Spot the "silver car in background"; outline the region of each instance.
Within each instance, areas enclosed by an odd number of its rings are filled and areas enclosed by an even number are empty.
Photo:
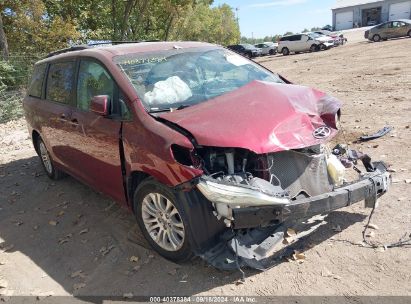
[[[371,41],[378,42],[382,40],[386,40],[392,38],[396,38],[408,36],[411,37],[411,20],[405,19],[399,19],[401,20],[396,20],[383,23],[376,26],[365,32],[365,38]]]
[[[262,42],[264,43],[255,44],[255,47],[261,49],[262,53],[261,55],[265,56],[266,55],[275,55],[277,52],[278,47],[278,43],[270,42]]]

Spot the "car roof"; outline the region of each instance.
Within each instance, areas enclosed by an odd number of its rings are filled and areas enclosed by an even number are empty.
[[[79,56],[103,56],[111,59],[113,57],[121,55],[161,51],[170,50],[180,48],[191,48],[212,47],[210,46],[221,47],[217,45],[203,42],[187,41],[170,41],[168,42],[135,42],[116,44],[105,44],[93,46],[94,45],[88,46],[87,45],[70,48],[56,52],[56,55],[51,54],[46,58],[36,63],[38,64],[61,59]]]

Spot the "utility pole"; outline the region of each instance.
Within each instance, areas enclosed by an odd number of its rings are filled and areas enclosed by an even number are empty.
[[[240,8],[238,7],[235,8],[236,14],[236,20],[237,24],[240,34],[239,40],[238,43],[241,43],[241,32],[239,22],[239,12]]]

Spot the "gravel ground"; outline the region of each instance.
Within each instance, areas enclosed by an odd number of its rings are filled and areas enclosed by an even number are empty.
[[[126,293],[137,295],[245,295],[253,296],[286,295],[411,295],[411,248],[369,249],[361,245],[363,228],[370,210],[359,204],[332,213],[326,219],[326,224],[311,235],[309,245],[304,249],[305,259],[301,262],[284,262],[263,273],[246,270],[246,283],[238,285],[239,273],[222,272],[210,267],[199,259],[180,265],[165,260],[152,251],[141,238],[132,215],[121,209],[108,198],[69,177],[54,183],[45,176],[29,140],[24,119],[0,125],[0,248],[0,295],[77,295],[121,296]],[[379,227],[370,240],[385,243],[396,241],[406,233],[411,234],[411,183],[407,183],[411,178],[411,65],[409,59],[411,39],[401,39],[378,43],[369,43],[359,38],[361,33],[355,33],[355,38],[345,46],[318,53],[258,58],[259,62],[293,82],[315,87],[339,98],[344,102],[342,122],[345,133],[338,138],[352,146],[388,163],[394,171],[392,189],[382,199],[372,222]],[[363,144],[351,143],[359,136],[376,131],[387,124],[394,127],[394,131],[382,138]]]

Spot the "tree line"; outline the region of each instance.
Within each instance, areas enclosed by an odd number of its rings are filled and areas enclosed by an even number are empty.
[[[237,43],[240,39],[239,27],[232,8],[226,4],[218,6],[212,6],[213,0],[18,0],[0,0],[0,46],[2,59],[6,61],[10,54],[17,53],[45,53],[71,45],[85,43],[96,40],[125,41],[160,40],[186,40],[205,41],[225,45]]]

